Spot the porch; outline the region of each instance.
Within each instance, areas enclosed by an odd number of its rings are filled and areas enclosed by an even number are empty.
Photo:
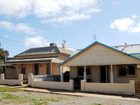
[[[70,69],[70,80],[74,80],[74,89],[77,90],[91,92],[106,93],[115,94],[119,94],[134,95],[135,93],[135,80],[140,80],[140,76],[137,74],[140,74],[140,69],[137,64],[123,64],[119,65],[104,65],[86,66],[71,66]],[[63,81],[63,75],[61,72],[61,81]]]
[[[57,65],[60,61],[59,59],[53,58],[39,58],[35,59],[22,59],[18,60],[20,59],[15,60],[17,59],[7,61],[7,63],[12,64],[15,69],[16,73],[11,73],[11,75],[15,75],[17,76],[19,74],[23,74],[23,78],[25,83],[27,83],[28,79],[28,74],[33,73],[35,75],[59,75],[59,71]],[[12,71],[11,69],[10,71]]]

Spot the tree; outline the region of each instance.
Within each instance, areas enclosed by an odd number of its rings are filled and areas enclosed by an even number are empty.
[[[4,71],[3,70],[3,65],[5,65],[4,67],[6,70],[6,66],[5,63],[9,54],[9,52],[8,51],[3,49],[4,48],[0,48],[0,72]]]

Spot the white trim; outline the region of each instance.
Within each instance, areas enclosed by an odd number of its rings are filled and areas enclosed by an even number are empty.
[[[114,79],[113,74],[113,67],[114,66],[110,65],[110,82],[113,83],[114,81],[114,80],[113,77]]]

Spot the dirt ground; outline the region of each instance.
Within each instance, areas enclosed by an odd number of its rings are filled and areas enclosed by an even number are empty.
[[[110,98],[96,97],[98,98],[92,97],[84,97],[86,96],[82,97],[75,96],[59,95],[46,93],[30,92],[20,91],[18,92],[0,92],[0,105],[17,105],[15,104],[20,105],[140,105],[140,100],[130,100],[116,99]]]

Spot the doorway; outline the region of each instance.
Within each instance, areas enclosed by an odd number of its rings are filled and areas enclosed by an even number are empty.
[[[109,80],[109,73],[108,66],[100,66],[100,82],[103,83],[107,83]]]
[[[78,66],[77,69],[77,76],[78,77],[74,78],[74,89],[76,90],[80,90],[81,88],[81,80],[85,79],[84,78],[84,66]],[[91,77],[90,79],[91,71],[91,67],[90,66],[86,66],[86,71],[87,75],[86,73],[87,77],[87,81],[86,79],[87,82],[91,82]],[[88,78],[88,76],[89,76],[89,77]]]
[[[34,64],[34,75],[39,75],[39,64]]]
[[[77,76],[78,77],[74,78],[74,90],[80,90],[81,88],[81,81],[84,77],[83,78],[84,72],[84,67],[82,66],[78,66],[77,69]]]

